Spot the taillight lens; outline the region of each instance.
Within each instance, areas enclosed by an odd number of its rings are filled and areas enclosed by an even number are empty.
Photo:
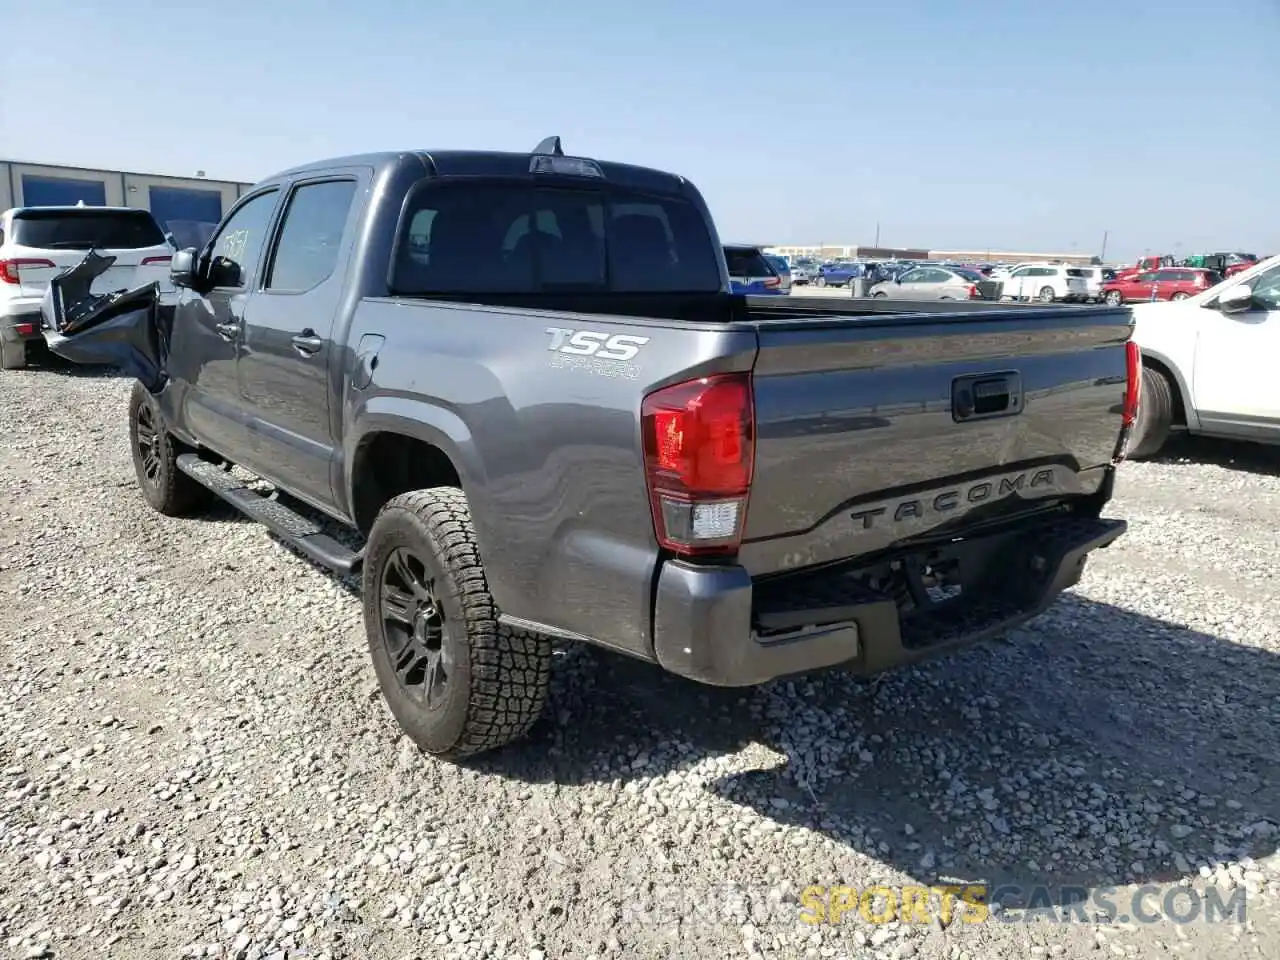
[[[1126,343],[1126,387],[1122,409],[1122,425],[1120,437],[1113,460],[1118,463],[1125,458],[1141,402],[1142,364],[1141,349],[1135,341],[1129,339]]]
[[[646,479],[650,497],[655,533],[661,546],[681,555],[733,554],[740,546],[753,471],[755,430],[751,380],[749,373],[711,376],[666,387],[647,396],[642,403],[641,418]]]
[[[165,264],[170,264],[172,259],[168,254],[164,256],[154,256],[143,258],[141,262],[141,266],[147,266]]]
[[[20,283],[19,269],[24,267],[29,268],[55,268],[56,264],[50,260],[35,258],[18,258],[14,259],[0,259],[0,282],[16,285]]]
[[[778,288],[781,284],[780,278],[776,277],[772,277],[764,279],[764,287],[769,289]]]
[[[1140,401],[1142,374],[1142,364],[1140,347],[1135,341],[1129,340],[1126,344],[1126,389],[1123,408],[1123,422],[1125,426],[1130,426],[1136,421]]]
[[[976,285],[972,284],[968,286],[968,297],[971,299],[976,299],[980,297],[979,289]]]

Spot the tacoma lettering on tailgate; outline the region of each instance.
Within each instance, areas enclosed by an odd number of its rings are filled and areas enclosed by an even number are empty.
[[[989,479],[944,490],[932,495],[900,500],[888,505],[863,509],[850,514],[851,519],[861,523],[862,530],[869,529],[882,518],[888,517],[894,522],[921,519],[929,515],[944,514],[965,505],[976,505],[986,501],[1003,499],[1025,490],[1051,490],[1059,486],[1054,468],[1039,468]]]

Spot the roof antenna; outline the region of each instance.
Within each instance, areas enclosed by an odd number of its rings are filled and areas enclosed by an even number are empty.
[[[559,136],[550,136],[539,143],[532,152],[534,154],[549,154],[555,156],[564,156]]]

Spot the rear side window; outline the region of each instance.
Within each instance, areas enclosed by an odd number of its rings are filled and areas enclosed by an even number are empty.
[[[1088,278],[1092,276],[1092,271],[1080,268],[1069,268],[1065,271],[1068,277],[1077,278]]]
[[[266,289],[299,292],[312,289],[331,275],[337,263],[349,210],[355,193],[356,183],[348,180],[305,184],[297,188],[289,199],[266,284]]]
[[[765,277],[773,276],[774,272],[766,258],[757,250],[745,248],[725,248],[725,255],[729,276],[736,278]]]
[[[564,291],[640,293],[712,292],[720,289],[719,267],[703,217],[694,206],[678,198],[657,197],[610,189],[557,189],[498,183],[466,184],[428,184],[410,198],[391,273],[391,288],[396,294],[490,294]]]
[[[16,214],[12,220],[12,239],[16,244],[43,249],[135,249],[165,245],[164,235],[151,213],[140,210],[97,210],[90,208],[79,208],[72,210],[30,210]]]

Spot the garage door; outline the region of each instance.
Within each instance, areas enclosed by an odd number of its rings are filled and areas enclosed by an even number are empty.
[[[22,175],[21,179],[22,195],[21,201],[23,206],[46,206],[75,205],[80,202],[87,205],[106,206],[105,182],[101,180]]]
[[[152,186],[149,190],[150,211],[163,228],[172,234],[179,248],[203,247],[223,215],[221,191]]]

